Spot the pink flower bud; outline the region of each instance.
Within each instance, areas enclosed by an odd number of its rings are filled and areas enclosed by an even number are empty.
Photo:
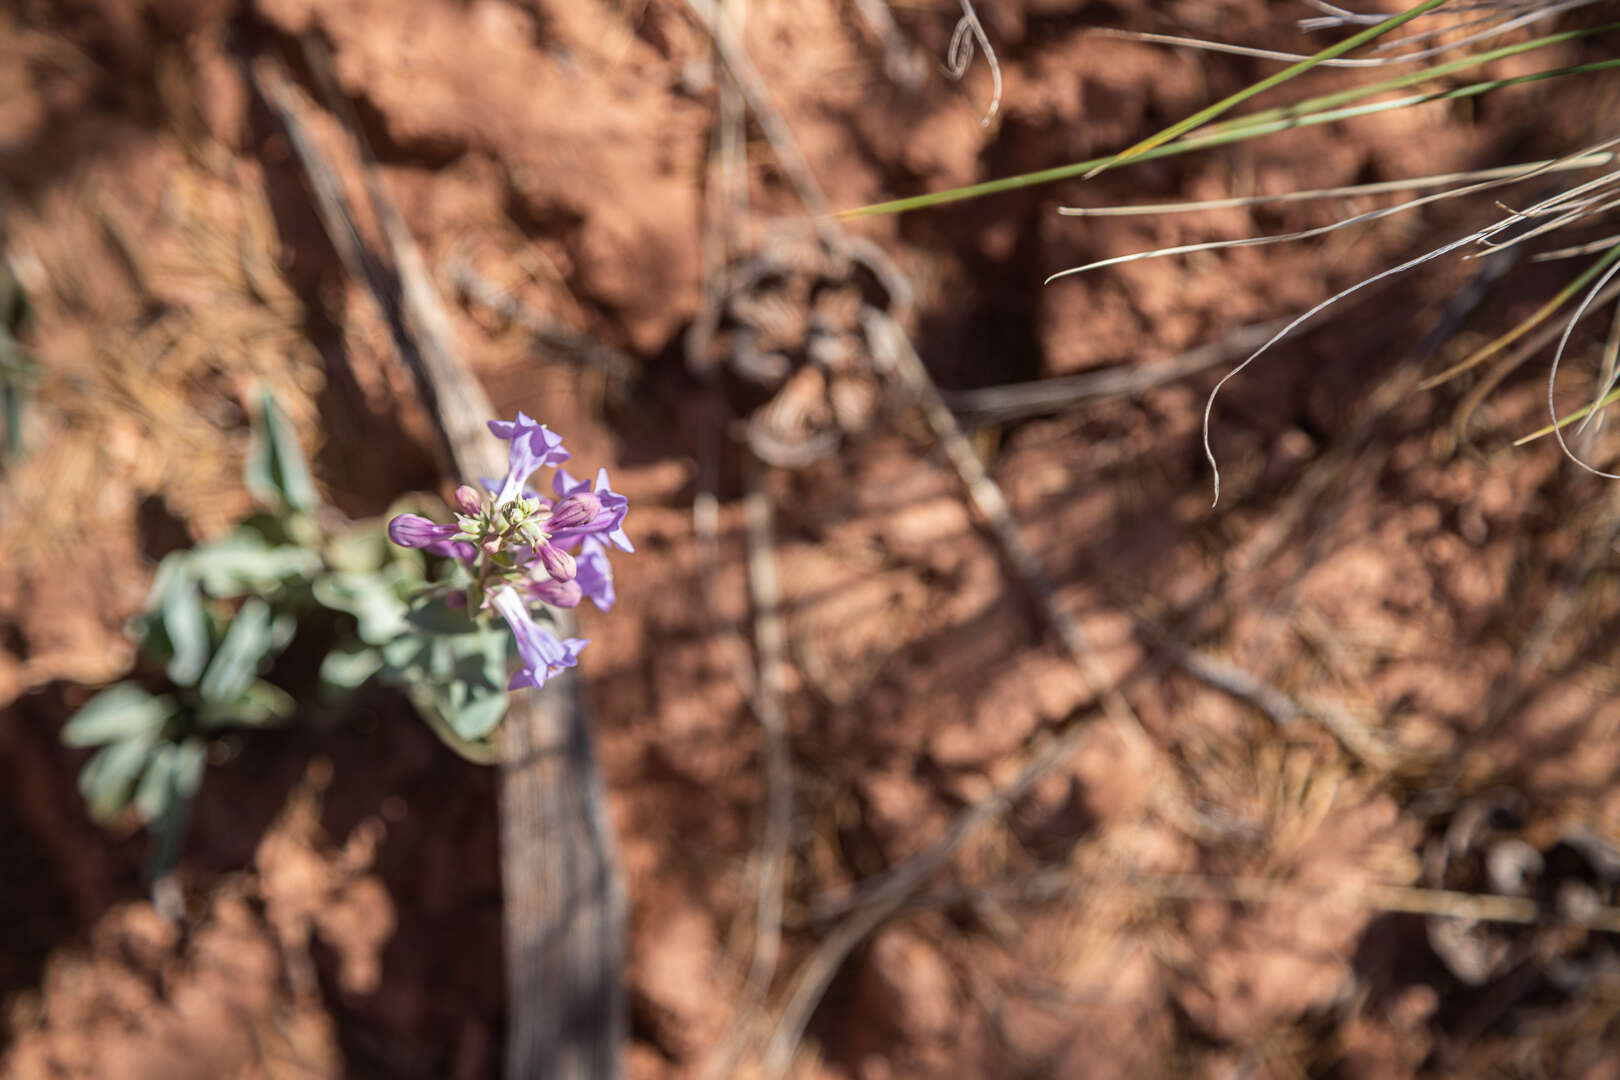
[[[398,515],[390,521],[387,531],[392,542],[400,546],[412,548],[422,548],[437,542],[448,540],[459,532],[459,526],[452,524],[437,524],[419,515],[406,513]]]
[[[541,544],[536,549],[536,555],[541,564],[553,580],[560,582],[570,582],[576,577],[577,569],[575,559],[565,551],[550,544]]]
[[[580,528],[593,522],[602,510],[602,502],[593,492],[581,492],[567,497],[559,501],[553,509],[551,518],[547,524],[547,530],[554,532],[564,529]]]
[[[460,485],[455,490],[453,498],[454,505],[462,514],[477,515],[482,511],[482,502],[476,490],[468,485]]]
[[[552,606],[562,608],[575,608],[580,602],[583,595],[582,589],[577,581],[567,581],[549,580],[530,584],[529,591],[533,597]]]

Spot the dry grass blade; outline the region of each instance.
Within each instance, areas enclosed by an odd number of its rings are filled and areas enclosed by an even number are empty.
[[[1203,418],[1203,448],[1213,473],[1213,496],[1212,506],[1218,504],[1220,493],[1220,474],[1209,436],[1212,413],[1217,396],[1225,384],[1248,368],[1262,355],[1296,328],[1339,301],[1371,285],[1390,278],[1477,241],[1481,234],[1475,233],[1439,247],[1361,281],[1319,303],[1291,321],[1256,351],[1221,378],[1206,400]]]
[[[1047,284],[1060,278],[1097,269],[1149,259],[1214,250],[1269,245],[1314,238],[1340,229],[1381,219],[1420,208],[1431,203],[1456,198],[1515,183],[1537,176],[1566,161],[1559,158],[1556,162],[1541,162],[1519,167],[1519,171],[1496,177],[1463,187],[1419,197],[1396,205],[1362,213],[1327,225],[1292,233],[1208,242],[1157,249],[1104,259],[1055,273],[1046,279]],[[1522,217],[1531,217],[1538,207],[1518,214]],[[1608,177],[1590,183],[1608,182]]]
[[[1470,922],[1492,922],[1519,925],[1572,926],[1607,933],[1620,933],[1620,907],[1601,906],[1574,920],[1549,913],[1533,899],[1404,885],[1376,883],[1337,889],[1305,886],[1284,879],[1211,875],[1087,874],[1064,868],[1048,868],[993,886],[942,889],[916,895],[909,907],[950,907],[997,895],[1039,902],[1082,902],[1086,896],[1104,892],[1128,892],[1159,900],[1212,900],[1246,904],[1303,904],[1327,902],[1338,908],[1418,915]]]
[[[816,222],[819,229],[830,241],[838,235],[836,227],[828,222],[830,204],[785,120],[774,106],[767,86],[755,67],[727,13],[713,0],[687,0],[687,5],[708,31],[727,68],[731,73],[800,199]]]
[[[1061,216],[1098,217],[1153,216],[1317,200],[1322,199],[1383,194],[1469,181],[1482,181],[1513,178],[1522,173],[1541,171],[1571,171],[1612,163],[1620,156],[1611,152],[1586,155],[1572,159],[1550,159],[1485,169],[1369,183],[1259,195],[1182,202],[1096,207],[1058,207]]]
[[[1477,366],[1509,346],[1555,314],[1584,286],[1620,260],[1620,246],[1615,246],[1609,253],[1556,294],[1527,318],[1508,331],[1445,370],[1425,379],[1418,387],[1420,391],[1434,388]]]
[[[1557,324],[1543,328],[1499,361],[1460,401],[1453,415],[1452,429],[1457,442],[1465,444],[1470,441],[1467,429],[1473,415],[1488,396],[1505,378],[1557,337],[1561,331]],[[1620,285],[1610,285],[1595,303],[1600,305],[1620,297]],[[1549,426],[1515,441],[1518,447],[1552,432]],[[1580,419],[1591,411],[1594,406],[1588,406],[1559,421],[1565,424]]]
[[[1557,411],[1556,396],[1557,376],[1569,341],[1575,327],[1592,307],[1605,286],[1620,272],[1620,246],[1616,246],[1605,260],[1600,261],[1599,266],[1610,263],[1604,273],[1591,287],[1579,306],[1566,325],[1557,347],[1549,370],[1547,398],[1549,415],[1553,425],[1553,433],[1565,457],[1584,470],[1605,479],[1620,479],[1620,474],[1610,473],[1590,465],[1571,449],[1564,435]]]
[[[1136,623],[1157,649],[1190,675],[1209,686],[1247,703],[1265,715],[1279,728],[1285,728],[1302,718],[1314,719],[1363,764],[1380,771],[1387,770],[1395,761],[1395,751],[1382,739],[1338,704],[1296,699],[1239,666],[1184,646],[1153,621],[1140,613],[1134,613]]]
[[[1478,32],[1444,44],[1394,56],[1355,58],[1339,57],[1317,61],[1317,67],[1373,68],[1420,61],[1465,48],[1559,14],[1595,3],[1600,0],[1566,0],[1561,3],[1544,4],[1538,10],[1503,21]],[[1221,53],[1287,62],[1304,62],[1312,59],[1311,55],[1250,47],[1208,40],[1145,32],[1110,29],[1093,31],[1100,35]],[[1402,47],[1442,34],[1488,23],[1498,17],[1491,15],[1460,24],[1418,32],[1396,40],[1375,45],[1372,51],[1379,52]],[[1386,14],[1359,20],[1363,25],[1374,25],[1387,19]]]
[[[1088,179],[1109,168],[1137,158],[1146,152],[1186,135],[1240,104],[1331,60],[1351,51],[1445,4],[1448,0],[1422,0],[1412,8],[1351,36],[1273,75],[1260,80],[1183,120],[1133,145],[1110,160],[1085,174]]]

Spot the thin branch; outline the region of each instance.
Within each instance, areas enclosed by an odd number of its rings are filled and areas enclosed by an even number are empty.
[[[775,559],[770,500],[762,485],[762,466],[754,466],[744,506],[747,528],[749,581],[755,616],[755,641],[758,659],[756,706],[765,743],[766,812],[761,845],[753,963],[748,980],[749,995],[757,1004],[767,991],[776,968],[780,946],[783,899],[790,837],[793,784],[786,712],[786,637]]]
[[[976,423],[1003,423],[1060,411],[1086,400],[1101,397],[1138,395],[1152,388],[1236,358],[1259,345],[1285,323],[1283,319],[1236,329],[1222,341],[1197,347],[1169,360],[1140,366],[1124,366],[1037,381],[942,393],[943,399],[951,411]]]
[[[799,968],[761,1063],[767,1077],[780,1077],[787,1071],[803,1033],[832,980],[856,947],[903,907],[932,875],[946,865],[963,843],[981,827],[1005,815],[1040,778],[1091,742],[1099,734],[1096,726],[1071,715],[1068,730],[1032,758],[1013,781],[981,801],[962,810],[939,840],[889,871],[864,883],[848,917],[824,938],[813,954]]]
[[[747,100],[748,105],[803,204],[825,234],[831,236],[837,235],[827,223],[830,204],[785,120],[775,105],[767,87],[748,54],[727,13],[712,0],[687,0],[687,5],[711,36],[721,57]]]
[[[1077,619],[1057,604],[1055,587],[1024,538],[997,483],[992,479],[968,441],[905,333],[887,314],[867,306],[862,315],[862,324],[881,371],[893,378],[920,407],[972,501],[981,514],[1014,573],[1038,605],[1044,617],[1099,698],[1103,708],[1127,742],[1141,746],[1149,741],[1133,710],[1102,663],[1095,647]]]
[[[558,352],[600,369],[612,379],[627,380],[634,376],[638,366],[628,354],[537,310],[510,291],[502,289],[479,273],[465,256],[458,253],[446,265],[447,276],[463,296],[494,312],[507,321],[528,330],[539,343]]]

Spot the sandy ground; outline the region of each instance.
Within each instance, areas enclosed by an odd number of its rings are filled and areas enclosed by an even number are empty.
[[[622,562],[612,615],[585,612],[585,676],[631,901],[632,1077],[703,1076],[736,1030],[750,955],[762,805],[761,738],[735,667],[751,661],[738,442],[727,437],[717,565],[700,557],[691,508],[709,415],[683,357],[715,231],[717,82],[706,36],[680,2],[156,0],[55,5],[26,0],[0,16],[0,229],[36,313],[30,341],[42,365],[18,461],[0,490],[0,1001],[0,1071],[15,1077],[494,1076],[504,1028],[493,776],[445,752],[395,695],[366,691],[345,715],[230,740],[208,772],[182,870],[185,919],[165,922],[142,897],[140,830],[91,824],[74,784],[83,756],[55,738],[74,708],[133,661],[121,632],[165,551],[221,533],[248,503],[238,480],[254,386],[270,384],[293,416],[326,495],[350,515],[374,514],[406,490],[443,489],[427,424],[373,309],[330,250],[284,135],[251,86],[249,64],[278,55],[309,85],[299,35],[318,35],[453,312],[459,337],[499,407],[544,417],[630,494],[637,555]],[[1227,388],[1215,417],[1224,500],[1212,511],[1198,421],[1218,368],[1132,397],[1107,397],[972,434],[1035,549],[1142,722],[1145,743],[1105,730],[961,850],[918,901],[850,957],[814,1018],[798,1059],[803,1076],[1235,1076],[1602,1075],[1620,995],[1609,939],[1566,928],[1472,929],[1394,909],[1392,885],[1487,890],[1490,853],[1526,844],[1545,857],[1545,890],[1576,881],[1610,904],[1616,882],[1600,855],[1620,839],[1614,490],[1510,439],[1538,423],[1537,375],[1510,381],[1455,439],[1452,416],[1468,385],[1415,395],[1410,373],[1437,369],[1526,314],[1565,279],[1562,266],[1523,266],[1441,342],[1428,337],[1477,266],[1448,263],[1336,313]],[[811,465],[767,470],[787,617],[794,808],[778,993],[824,937],[828,900],[923,849],[1096,697],[1012,580],[917,415],[893,401]],[[947,391],[1152,363],[1285,314],[1496,214],[1492,205],[1442,206],[1306,244],[1161,260],[1041,286],[1055,269],[1144,248],[1319,225],[1370,204],[1339,202],[1155,218],[1063,219],[1056,207],[1275,191],[1483,166],[1574,146],[1620,89],[1603,77],[1576,89],[1535,86],[1470,108],[1436,105],[854,228],[889,252],[914,290],[917,348]],[[830,203],[845,206],[1083,159],[1124,145],[1271,68],[1089,34],[1097,26],[1178,32],[1292,49],[1294,8],[1251,1],[1155,4],[1016,0],[980,6],[1006,76],[999,117],[981,127],[991,81],[982,63],[956,85],[937,68],[958,9],[945,1],[894,7],[901,37],[888,49],[854,3],[749,3],[743,38]],[[1189,674],[1141,628],[1149,624],[1348,719],[1338,736],[1307,716],[1282,726]],[[763,133],[751,127],[739,161],[747,212],[726,222],[750,245],[792,229],[799,204]],[[545,317],[627,355],[630,369],[604,372],[458,294],[466,267]]]

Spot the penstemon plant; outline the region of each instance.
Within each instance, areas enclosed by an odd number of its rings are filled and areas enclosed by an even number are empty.
[[[153,837],[149,874],[159,880],[174,867],[208,759],[231,754],[232,732],[290,722],[302,703],[336,704],[372,679],[400,688],[443,742],[472,761],[494,761],[494,738],[513,690],[541,686],[559,671],[575,665],[586,640],[558,637],[552,612],[590,600],[605,613],[616,601],[608,550],[634,551],[623,529],[628,500],[611,489],[605,469],[590,483],[556,467],[570,458],[558,435],[525,415],[489,424],[495,435],[511,443],[509,473],[482,495],[465,484],[454,493],[454,523],[440,524],[414,511],[353,523],[322,503],[286,419],[267,394],[256,419],[245,479],[257,507],[224,537],[165,557],[145,609],[127,627],[143,661],[139,672],[90,698],[61,731],[65,744],[93,749],[79,783],[93,816],[107,821],[131,810]],[[317,672],[302,673],[282,660],[296,637],[320,660]],[[527,488],[532,474],[552,468],[550,498]]]
[[[490,421],[491,432],[510,443],[508,472],[502,481],[486,480],[487,496],[464,484],[454,492],[455,522],[440,524],[418,514],[400,514],[391,520],[387,531],[395,544],[453,558],[459,566],[447,584],[430,591],[447,612],[466,612],[474,625],[490,611],[497,613],[509,628],[522,664],[506,684],[506,690],[543,686],[549,677],[576,664],[586,639],[559,639],[550,626],[549,608],[571,609],[587,596],[604,613],[616,601],[608,547],[631,553],[634,549],[622,527],[629,501],[611,489],[606,469],[599,470],[595,483],[577,480],[559,465],[571,457],[558,434],[519,411],[515,421]],[[528,485],[534,473],[551,467],[554,498],[537,495]],[[454,621],[417,620],[423,625],[456,628]]]

